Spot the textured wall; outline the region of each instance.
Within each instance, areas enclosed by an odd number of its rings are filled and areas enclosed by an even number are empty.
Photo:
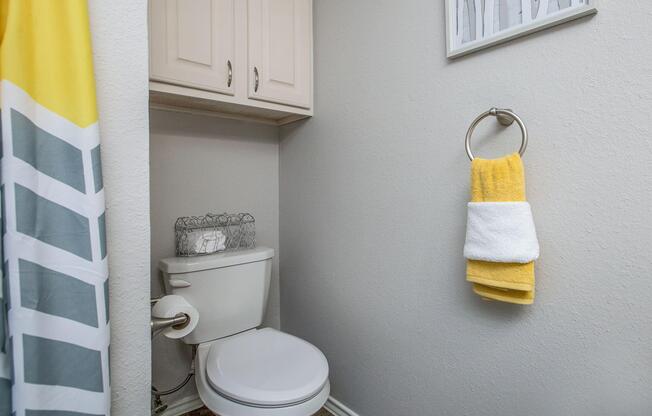
[[[454,61],[445,59],[444,2],[428,0],[394,1],[315,1],[316,116],[308,121],[282,129],[280,190],[281,258],[281,305],[283,329],[314,342],[329,358],[334,395],[364,416],[413,415],[511,415],[642,416],[652,414],[652,278],[652,222],[650,218],[652,171],[652,93],[651,2],[601,2],[598,15]],[[529,198],[538,228],[542,255],[537,264],[537,299],[531,308],[481,301],[464,280],[463,242],[470,167],[462,145],[467,126],[476,115],[494,105],[514,108],[530,127],[531,141],[525,159]],[[503,132],[490,122],[481,126],[474,150],[489,158],[518,147],[518,130],[515,126]]]
[[[148,88],[147,1],[117,0],[111,2],[89,1],[94,53],[102,149],[103,172],[107,207],[107,232],[110,280],[111,355],[112,416],[148,415],[150,411],[149,266],[150,262],[149,191]]]
[[[278,249],[278,185],[279,159],[278,128],[274,127],[221,119],[158,111],[151,111],[151,140],[150,145],[152,226],[151,261],[152,293],[156,295],[161,291],[158,260],[175,255],[173,226],[177,216],[202,215],[208,212],[251,212],[256,219],[257,244]],[[160,389],[167,389],[177,384],[187,373],[191,349],[181,342],[159,337],[153,342],[153,382]],[[278,261],[274,261],[271,287],[265,324],[279,328]],[[194,380],[180,392],[165,398],[168,403],[195,394]]]

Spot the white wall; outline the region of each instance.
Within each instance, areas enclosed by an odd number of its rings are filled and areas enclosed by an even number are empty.
[[[149,183],[148,96],[147,1],[116,0],[111,2],[101,1],[89,1],[102,148],[103,175],[107,208],[107,234],[110,280],[111,363],[112,416],[148,415],[150,410],[149,267]]]
[[[652,171],[652,75],[651,23],[652,3],[601,1],[599,15],[454,61],[445,59],[444,2],[429,0],[393,1],[315,1],[316,116],[312,120],[282,129],[280,190],[281,236],[281,305],[283,329],[314,342],[329,357],[333,394],[364,416],[419,415],[642,416],[652,414],[652,278],[652,222],[650,218]],[[529,198],[534,211],[543,255],[537,263],[537,297],[534,306],[523,307],[479,300],[466,282],[462,255],[470,166],[463,149],[464,134],[473,117],[492,106],[511,107],[524,118],[532,137],[525,159]],[[517,127],[488,139],[496,124],[487,122],[479,133],[475,152],[492,157],[519,147]]]
[[[278,254],[278,232],[279,158],[278,128],[244,122],[161,111],[151,111],[150,161],[151,165],[151,216],[152,228],[151,262],[152,292],[155,296],[161,292],[160,279],[157,264],[160,259],[175,255],[173,224],[178,216],[203,215],[209,212],[249,212],[255,216],[257,244],[274,248]],[[190,348],[181,342],[159,337],[153,341],[153,383],[160,389],[168,389],[182,380],[187,372],[190,359]],[[274,259],[271,286],[265,324],[279,328],[278,257]],[[193,380],[182,390],[163,399],[168,403],[196,394]]]

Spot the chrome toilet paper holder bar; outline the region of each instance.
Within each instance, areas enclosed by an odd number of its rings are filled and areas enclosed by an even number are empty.
[[[171,327],[178,330],[186,327],[190,322],[190,317],[184,313],[180,313],[174,316],[176,317],[168,318],[152,318],[151,322],[150,322],[152,334],[159,330]]]
[[[150,323],[151,330],[151,334],[152,338],[165,328],[171,327],[177,330],[185,328],[190,322],[190,318],[187,314],[183,313],[177,313],[174,317],[168,318],[158,318],[152,317]],[[152,306],[161,299],[159,298],[155,298],[150,300],[150,306]]]

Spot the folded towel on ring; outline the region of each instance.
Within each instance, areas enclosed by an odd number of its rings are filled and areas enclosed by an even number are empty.
[[[468,206],[467,229],[464,256],[468,259],[492,262],[501,262],[528,263],[539,258],[539,247],[530,205],[526,202],[469,202]]]
[[[476,158],[472,160],[471,179],[471,201],[468,214],[467,235],[464,252],[467,262],[466,279],[473,283],[473,291],[485,299],[521,304],[531,304],[534,299],[535,278],[534,273],[534,260],[538,259],[539,249],[531,209],[525,198],[525,183],[523,166],[520,156],[516,153],[502,158],[491,160]]]

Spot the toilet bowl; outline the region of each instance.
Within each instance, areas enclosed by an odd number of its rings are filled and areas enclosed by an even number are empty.
[[[259,247],[254,249],[222,253],[198,257],[177,257],[160,260],[159,266],[165,278],[166,289],[173,294],[182,296],[198,310],[199,318],[196,328],[182,339],[187,344],[197,345],[195,368],[195,380],[201,400],[210,410],[222,416],[310,416],[321,408],[329,396],[328,363],[323,353],[316,347],[304,340],[271,328],[261,328],[268,295],[274,251],[269,248]]]
[[[316,413],[326,401],[330,392],[330,385],[328,379],[328,365],[325,357],[318,349],[307,342],[291,335],[269,328],[255,329],[237,335],[199,345],[197,352],[195,369],[197,388],[202,402],[211,410],[222,416],[307,416]]]

